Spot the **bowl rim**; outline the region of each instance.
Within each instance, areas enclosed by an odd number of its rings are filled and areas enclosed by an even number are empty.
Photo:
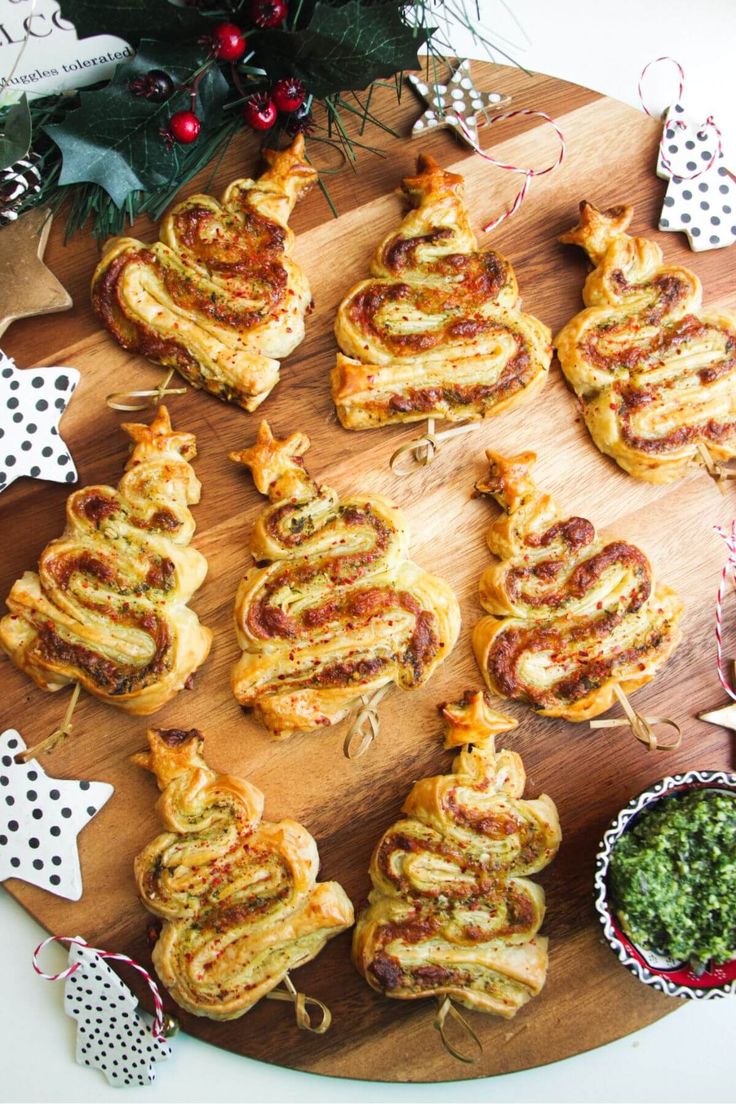
[[[691,786],[701,789],[728,789],[736,792],[736,773],[722,770],[689,770],[664,777],[631,799],[616,815],[603,835],[597,850],[594,882],[595,906],[605,939],[622,964],[642,982],[669,996],[702,1000],[718,998],[736,994],[736,979],[707,986],[694,987],[671,980],[662,973],[654,972],[633,956],[617,934],[612,910],[608,902],[608,874],[612,852],[616,842],[624,833],[633,819],[647,806],[653,805],[676,790]]]

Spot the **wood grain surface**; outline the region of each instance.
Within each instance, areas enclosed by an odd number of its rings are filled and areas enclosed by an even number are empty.
[[[466,177],[466,194],[476,227],[510,203],[520,182],[472,155],[442,131],[416,145],[406,137],[421,107],[408,88],[397,107],[387,91],[380,106],[403,137],[394,139],[375,129],[364,137],[385,149],[385,158],[363,156],[358,170],[329,178],[341,218],[334,221],[319,191],[304,199],[294,216],[298,255],[311,279],[316,305],[304,344],[283,366],[281,383],[255,416],[194,391],[169,403],[175,426],[196,432],[200,455],[194,465],[204,486],[194,543],[209,559],[209,576],[192,604],[215,635],[213,651],[194,684],[155,716],[153,724],[203,729],[208,759],[218,769],[244,775],[264,790],[269,820],[289,816],[303,821],[319,841],[323,877],[339,879],[359,908],[368,890],[367,866],[374,841],[394,819],[413,780],[448,769],[451,756],[442,750],[436,704],[481,683],[470,649],[470,628],[480,615],[478,579],[489,558],[484,537],[495,507],[471,497],[473,483],[484,470],[483,449],[539,451],[538,480],[567,506],[607,531],[642,544],[661,579],[678,588],[685,602],[684,640],[657,680],[634,696],[639,710],[676,717],[685,735],[677,753],[650,754],[624,729],[603,732],[537,717],[522,706],[509,706],[521,723],[507,743],[522,754],[529,774],[528,795],[548,791],[559,807],[564,837],[560,856],[539,878],[547,890],[551,962],[547,987],[511,1023],[468,1013],[485,1046],[480,1064],[465,1068],[447,1055],[432,1027],[433,1001],[391,1002],[371,990],[351,966],[347,933],[294,976],[298,987],[330,1004],[335,1022],[322,1038],[297,1031],[288,1004],[265,1001],[239,1021],[220,1024],[181,1015],[183,1029],[216,1045],[273,1063],[325,1074],[394,1081],[434,1081],[499,1073],[550,1062],[612,1040],[674,1010],[676,1003],[636,982],[602,941],[592,903],[594,855],[605,826],[630,796],[677,769],[731,767],[730,733],[695,720],[697,711],[722,703],[714,662],[713,601],[724,550],[712,527],[733,514],[733,488],[723,498],[705,474],[663,488],[636,482],[596,452],[556,363],[541,397],[447,444],[434,464],[400,480],[387,467],[391,452],[418,432],[412,426],[349,434],[337,425],[327,383],[335,352],[331,325],[341,295],[366,272],[373,246],[400,218],[401,204],[392,191],[423,148]],[[244,470],[226,460],[227,451],[252,443],[262,413],[280,434],[303,428],[313,440],[306,460],[313,473],[341,490],[386,493],[404,508],[411,524],[413,559],[450,580],[461,602],[464,627],[453,655],[420,692],[392,691],[381,705],[381,736],[364,758],[348,762],[341,753],[345,726],[275,744],[238,706],[229,690],[229,670],[238,653],[231,619],[236,586],[247,565],[249,531],[264,503]],[[655,231],[665,185],[653,175],[660,124],[629,107],[557,80],[475,63],[480,87],[513,93],[514,106],[544,109],[558,119],[567,139],[567,156],[560,170],[534,181],[526,204],[491,237],[516,268],[525,307],[556,331],[578,308],[587,264],[581,251],[557,244],[557,235],[575,222],[581,197],[602,205],[635,203],[634,231],[660,239],[668,259],[688,264],[702,277],[708,303],[736,306],[727,251],[690,254],[683,236]],[[85,895],[73,904],[11,879],[6,887],[44,926],[150,962],[146,914],[135,895],[131,859],[158,831],[155,784],[127,758],[143,745],[146,724],[83,695],[75,717],[75,737],[43,762],[52,775],[112,781],[117,793],[80,837]],[[65,247],[61,220],[53,229],[46,260],[75,298],[72,312],[15,323],[3,345],[21,366],[64,363],[81,368],[82,380],[61,426],[78,465],[81,484],[118,481],[127,443],[103,397],[113,389],[156,385],[160,370],[123,352],[100,330],[89,306],[88,284],[98,253],[93,239],[80,235]],[[3,539],[2,595],[64,524],[65,487],[21,479],[0,497]],[[31,745],[59,723],[69,694],[46,695],[3,660],[2,726],[16,726]],[[522,118],[482,131],[484,144],[505,161],[540,166],[555,158],[555,136],[536,120]],[[254,135],[234,142],[212,181],[206,175],[185,189],[220,191],[233,177],[252,174],[259,163]],[[143,220],[134,229],[144,240],[155,238],[154,227]]]

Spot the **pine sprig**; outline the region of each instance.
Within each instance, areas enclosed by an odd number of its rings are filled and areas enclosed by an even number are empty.
[[[242,125],[240,110],[252,93],[269,90],[273,82],[283,77],[298,78],[325,113],[324,127],[310,123],[314,142],[331,144],[355,172],[359,154],[383,152],[365,140],[368,126],[398,136],[372,107],[375,89],[392,88],[400,101],[404,69],[419,68],[418,49],[425,44],[427,83],[439,84],[451,24],[463,26],[493,56],[493,50],[507,57],[481,26],[476,3],[463,0],[291,0],[287,19],[280,28],[247,27],[248,0],[226,0],[173,7],[169,0],[60,0],[62,14],[74,23],[80,36],[107,33],[123,34],[139,53],[117,69],[111,82],[79,93],[43,97],[30,101],[31,151],[41,175],[41,190],[26,196],[20,209],[43,204],[56,211],[67,201],[67,237],[88,226],[98,240],[122,232],[142,213],[158,220],[183,185],[223,154]],[[220,65],[201,51],[208,32],[222,20],[244,26],[249,50],[235,66]],[[176,89],[169,100],[149,111],[128,91],[131,74],[161,68],[175,79]],[[204,123],[197,142],[164,149],[160,135],[161,121],[187,105],[189,95]],[[16,138],[18,109],[0,107],[0,134]],[[337,212],[324,179],[330,172],[324,169],[319,182],[333,214]],[[274,145],[285,136],[282,125],[267,134],[267,144]],[[167,43],[141,41],[166,26]],[[204,75],[204,99],[196,98]],[[198,48],[204,61],[193,64]],[[110,157],[98,155],[110,144]]]

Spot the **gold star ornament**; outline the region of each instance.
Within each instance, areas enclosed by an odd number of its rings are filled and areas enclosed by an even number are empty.
[[[0,230],[0,337],[13,321],[21,318],[66,310],[74,304],[66,290],[42,261],[52,222],[51,212],[46,208],[34,208]]]

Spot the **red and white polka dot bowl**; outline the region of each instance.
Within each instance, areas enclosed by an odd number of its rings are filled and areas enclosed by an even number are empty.
[[[711,965],[698,977],[687,962],[678,962],[654,953],[634,943],[622,928],[610,901],[608,879],[611,856],[616,842],[632,825],[642,811],[662,801],[673,800],[693,790],[708,789],[736,794],[736,775],[718,771],[693,771],[664,778],[630,801],[618,814],[604,834],[596,859],[595,886],[595,906],[607,941],[622,963],[642,982],[670,996],[683,998],[710,999],[736,994],[736,959],[716,966]]]

